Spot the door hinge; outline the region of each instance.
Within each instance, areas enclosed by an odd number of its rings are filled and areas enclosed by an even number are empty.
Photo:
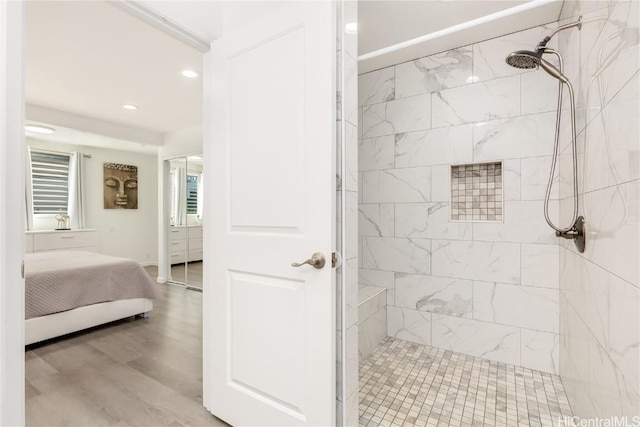
[[[24,259],[21,264],[21,275],[24,280],[25,277],[25,264]]]
[[[331,262],[332,268],[339,268],[342,264],[342,260],[341,255],[337,252],[332,252],[331,258]]]

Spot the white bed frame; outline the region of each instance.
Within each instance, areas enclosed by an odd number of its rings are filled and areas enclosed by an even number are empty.
[[[25,345],[28,345],[99,325],[132,316],[139,315],[146,318],[153,307],[152,299],[142,298],[130,299],[113,301],[79,307],[75,309],[43,316],[27,319],[25,323]]]

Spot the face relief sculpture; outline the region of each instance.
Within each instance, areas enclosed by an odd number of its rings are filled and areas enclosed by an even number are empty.
[[[104,209],[138,209],[138,180],[137,167],[135,166],[111,163],[104,163],[103,167],[104,177]]]

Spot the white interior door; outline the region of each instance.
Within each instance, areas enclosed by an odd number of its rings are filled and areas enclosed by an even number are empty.
[[[329,1],[312,2],[292,2],[214,42],[206,58],[206,77],[204,158],[207,163],[205,213],[206,232],[204,249],[206,259],[204,305],[204,404],[212,413],[233,425],[322,426],[335,424],[335,275],[330,263],[335,240],[335,5]],[[295,269],[291,264],[310,258],[317,251],[326,258],[326,265],[319,269],[307,264]]]

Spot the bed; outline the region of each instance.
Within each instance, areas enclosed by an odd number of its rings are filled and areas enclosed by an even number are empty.
[[[138,262],[129,259],[79,251],[25,253],[25,345],[31,344],[134,315],[147,317],[153,306],[152,299],[157,298],[156,284]]]

